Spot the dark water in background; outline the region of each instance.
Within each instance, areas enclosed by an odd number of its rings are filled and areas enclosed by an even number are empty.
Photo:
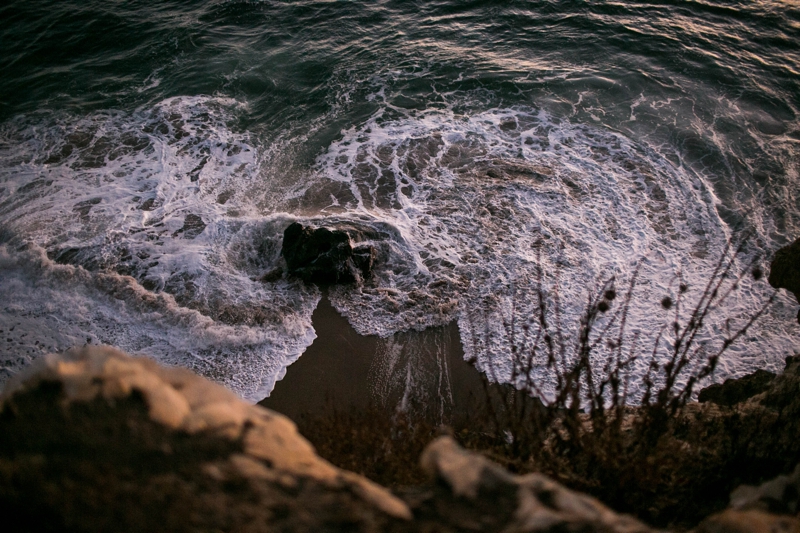
[[[259,280],[278,266],[282,231],[292,219],[318,224],[351,221],[380,232],[378,274],[366,287],[333,291],[331,301],[359,332],[381,335],[458,320],[466,353],[504,379],[512,346],[527,342],[502,326],[531,313],[536,264],[544,266],[547,287],[557,283],[567,324],[577,319],[590,288],[612,274],[626,281],[638,259],[645,258],[638,299],[632,307],[631,332],[650,333],[660,326],[657,301],[675,288],[675,272],[699,289],[728,237],[746,226],[755,232],[747,253],[767,255],[800,234],[800,4],[794,1],[701,2],[511,1],[503,2],[319,1],[4,2],[0,10],[0,243],[0,379],[5,379],[38,355],[88,341],[105,342],[193,368],[254,400],[266,395],[287,364],[298,357],[315,336],[309,320],[320,292],[289,279]],[[733,352],[718,377],[778,365],[799,340],[793,299],[782,294],[769,316]],[[709,339],[725,331],[724,317],[742,320],[766,294],[765,284],[747,281],[731,299],[723,315],[707,327]]]

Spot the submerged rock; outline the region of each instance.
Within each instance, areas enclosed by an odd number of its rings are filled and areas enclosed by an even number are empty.
[[[783,288],[794,294],[800,303],[800,239],[798,239],[791,244],[782,248],[777,251],[771,265],[768,281],[775,289]],[[798,322],[800,322],[800,312],[798,312]]]
[[[260,407],[247,404],[229,391],[182,368],[164,368],[145,358],[134,358],[108,347],[87,347],[59,355],[47,355],[9,383],[0,398],[0,508],[7,523],[26,524],[26,530],[119,531],[288,531],[381,531],[388,523],[412,518],[407,505],[385,489],[356,474],[339,469],[319,457],[288,418]]]
[[[316,228],[303,225],[295,222],[288,226],[284,232],[282,254],[286,261],[289,274],[297,276],[307,282],[323,284],[360,282],[371,276],[376,254],[374,247],[365,242],[373,236],[362,230],[349,226],[344,226],[333,228],[322,227]]]
[[[184,220],[184,225],[171,236],[176,237],[181,234],[184,239],[194,239],[204,231],[206,227],[205,223],[199,215],[193,214],[187,214]]]

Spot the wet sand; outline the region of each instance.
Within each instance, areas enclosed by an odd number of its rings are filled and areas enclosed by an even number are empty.
[[[304,413],[320,414],[327,410],[362,409],[373,406],[394,410],[412,410],[439,423],[450,423],[456,418],[467,417],[477,398],[483,395],[482,379],[478,371],[465,361],[456,323],[421,331],[402,332],[385,339],[375,336],[360,336],[332,306],[324,296],[311,318],[317,338],[298,360],[288,368],[285,377],[277,383],[270,396],[258,403],[295,419]]]

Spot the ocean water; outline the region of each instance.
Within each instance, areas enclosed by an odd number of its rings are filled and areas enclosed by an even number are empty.
[[[684,282],[689,288],[680,311],[684,317],[712,274],[727,240],[751,232],[737,269],[758,258],[765,268],[774,250],[800,236],[800,4],[795,0],[735,1],[279,1],[6,1],[0,7],[0,324],[0,382],[40,355],[89,342],[109,344],[197,370],[253,401],[263,398],[316,336],[310,320],[321,290],[285,276],[265,276],[281,266],[281,233],[293,220],[313,225],[354,224],[373,230],[378,258],[374,277],[362,285],[332,289],[331,302],[360,333],[384,336],[457,321],[467,358],[498,381],[512,380],[512,355],[528,350],[534,337],[539,288],[543,289],[552,323],[566,336],[575,331],[588,299],[612,276],[621,295],[639,265],[626,326],[627,337],[650,347],[661,325],[674,319],[658,303]],[[796,300],[782,290],[765,316],[731,348],[714,377],[718,380],[761,368],[778,369],[800,344]],[[697,338],[709,348],[746,321],[772,292],[765,281],[745,276]],[[553,377],[539,366],[535,377],[546,390]]]

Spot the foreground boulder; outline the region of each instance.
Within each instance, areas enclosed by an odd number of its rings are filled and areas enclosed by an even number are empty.
[[[9,524],[25,524],[21,530],[120,531],[420,531],[463,532],[467,531],[641,533],[654,531],[643,523],[538,473],[516,476],[478,454],[464,450],[450,437],[439,438],[426,448],[419,462],[433,483],[402,489],[403,500],[359,475],[336,468],[319,457],[287,418],[268,410],[246,404],[230,392],[182,368],[165,368],[146,358],[134,358],[108,347],[87,347],[59,355],[47,355],[9,382],[0,396],[0,512]],[[710,402],[690,405],[678,421],[680,431],[665,444],[682,453],[682,463],[665,463],[670,483],[687,487],[671,494],[653,477],[653,490],[665,500],[663,509],[676,509],[675,505],[712,507],[692,522],[725,508],[729,491],[742,483],[752,483],[733,492],[730,508],[703,521],[697,533],[800,532],[800,469],[762,484],[763,480],[793,469],[800,460],[800,356],[787,358],[785,371],[771,380],[766,390],[729,406]],[[720,494],[722,502],[691,503],[698,483],[704,492]],[[733,471],[738,481],[719,478],[722,473]]]
[[[364,242],[372,237],[367,233],[354,227],[344,226],[333,228],[304,226],[296,222],[288,226],[284,232],[282,254],[287,264],[289,274],[297,276],[307,282],[322,284],[359,282],[370,277],[376,254],[374,247]]]
[[[800,238],[793,242],[793,243],[778,250],[771,264],[768,282],[776,289],[783,288],[794,294],[800,303]],[[798,322],[800,322],[800,312],[798,312]]]
[[[742,485],[731,493],[731,507],[740,510],[758,510],[777,514],[796,515],[800,512],[800,463],[790,475],[781,475],[758,486]]]
[[[696,532],[701,533],[800,533],[800,520],[797,515],[800,510],[800,464],[792,474],[779,476],[758,486],[741,486],[732,492],[729,509],[708,518],[702,522]]]
[[[181,368],[164,368],[145,358],[133,358],[109,347],[87,347],[61,355],[47,355],[7,385],[0,398],[0,512],[8,523],[25,524],[25,530],[121,531],[279,531],[380,531],[393,522],[404,522],[412,517],[406,504],[383,488],[358,475],[338,469],[316,455],[311,445],[298,434],[293,423],[281,415],[246,403],[227,390]]]
[[[730,509],[714,515],[703,521],[694,533],[800,533],[800,520],[793,517],[777,515],[756,510],[742,511]]]
[[[50,354],[10,381],[0,396],[0,512],[7,524],[23,524],[20,530],[93,531],[438,531],[442,532],[487,531],[525,532],[566,531],[622,533],[650,532],[645,525],[625,515],[618,515],[593,498],[571,491],[540,474],[515,476],[480,455],[463,450],[451,438],[440,438],[427,447],[420,461],[434,483],[405,490],[406,502],[361,476],[337,468],[320,458],[287,418],[266,409],[244,403],[232,393],[182,368],[165,368],[148,359],[131,357],[109,347],[86,347],[58,355]]]
[[[480,455],[463,449],[451,437],[441,437],[427,447],[421,456],[421,466],[438,484],[438,489],[420,498],[414,506],[415,517],[421,529],[447,531],[556,532],[571,532],[643,533],[652,531],[648,526],[627,515],[617,514],[594,498],[568,489],[544,475],[535,473],[516,476]]]

